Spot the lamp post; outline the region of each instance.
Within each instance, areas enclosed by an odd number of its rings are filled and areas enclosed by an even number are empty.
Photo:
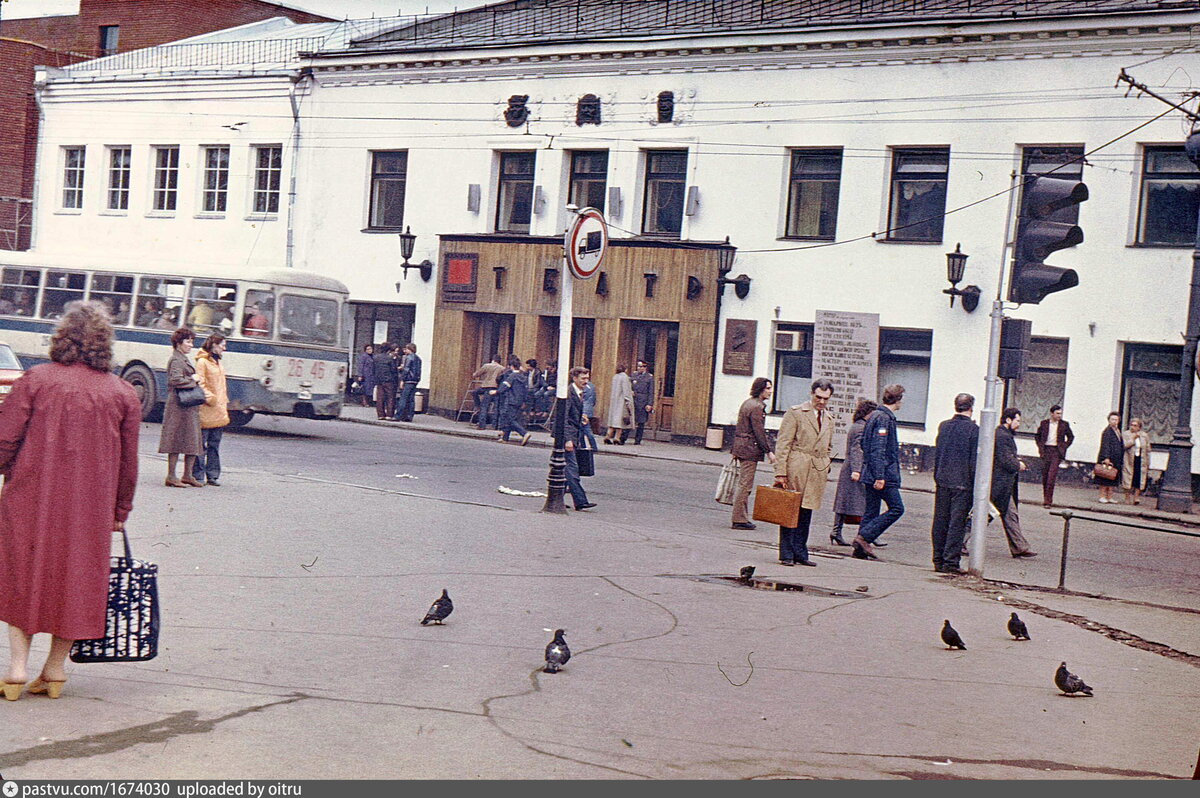
[[[1198,219],[1195,244],[1192,255],[1192,269],[1184,346],[1180,369],[1180,388],[1176,423],[1171,441],[1168,445],[1169,459],[1160,487],[1157,508],[1164,511],[1186,513],[1192,511],[1192,489],[1191,466],[1193,445],[1190,426],[1198,344],[1200,340],[1200,221]],[[1185,147],[1187,157],[1200,168],[1200,131],[1195,131],[1188,138]]]
[[[725,240],[725,246],[718,250],[718,263],[719,275],[717,281],[718,292],[720,296],[724,295],[725,285],[734,285],[735,294],[741,299],[745,299],[748,295],[752,278],[743,273],[731,279],[727,276],[732,269],[736,254],[736,248],[731,246],[728,235]]]
[[[423,281],[428,282],[431,278],[433,265],[431,261],[425,260],[418,264],[413,264],[409,262],[414,252],[416,235],[411,233],[411,228],[406,226],[404,233],[400,233],[401,254],[404,259],[402,266],[406,280],[409,268],[417,268]],[[396,288],[399,292],[399,283]]]
[[[947,264],[947,279],[951,284],[951,289],[944,289],[942,293],[950,295],[950,307],[954,306],[955,296],[961,297],[963,310],[969,313],[977,309],[981,293],[979,286],[971,285],[959,290],[956,285],[964,278],[966,262],[969,256],[961,252],[961,244],[956,242],[956,248],[954,252],[946,254]]]

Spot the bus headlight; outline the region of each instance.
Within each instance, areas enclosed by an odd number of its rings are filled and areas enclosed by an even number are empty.
[[[266,359],[262,364],[262,369],[269,371],[273,369],[275,364],[273,359]]]

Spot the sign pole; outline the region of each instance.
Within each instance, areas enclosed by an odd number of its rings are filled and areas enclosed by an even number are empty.
[[[570,358],[570,347],[573,319],[573,284],[575,280],[568,267],[565,247],[560,286],[559,340],[558,345],[556,394],[553,430],[553,443],[548,480],[547,498],[542,512],[566,514],[564,495],[566,490],[565,457],[565,423],[569,382]]]

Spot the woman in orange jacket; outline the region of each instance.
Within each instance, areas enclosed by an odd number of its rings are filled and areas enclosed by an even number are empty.
[[[205,392],[207,402],[199,407],[203,449],[202,453],[196,458],[192,476],[198,482],[202,483],[206,481],[208,486],[218,486],[221,471],[219,450],[223,429],[230,423],[225,369],[221,362],[226,346],[226,339],[221,333],[211,333],[196,355],[196,380]]]

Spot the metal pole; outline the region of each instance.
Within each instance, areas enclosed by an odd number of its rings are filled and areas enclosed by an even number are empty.
[[[1073,515],[1070,511],[1064,511],[1062,514],[1064,521],[1060,563],[1060,570],[1058,586],[1059,590],[1065,590],[1065,575],[1067,566],[1070,522]]]
[[[992,305],[987,367],[985,378],[984,404],[979,421],[980,428],[976,458],[972,519],[969,541],[968,571],[977,576],[983,576],[993,462],[993,453],[998,413],[996,405],[998,400],[1000,380],[998,372],[1000,341],[1003,316],[1003,294],[1008,266],[1008,250],[1018,177],[1014,170],[1010,176],[1010,192],[996,297]]]
[[[555,416],[553,428],[553,443],[548,480],[547,498],[542,512],[566,514],[564,495],[566,490],[565,459],[565,421],[569,381],[571,335],[572,331],[572,306],[574,278],[567,267],[565,245],[564,248],[560,284],[560,307]]]

